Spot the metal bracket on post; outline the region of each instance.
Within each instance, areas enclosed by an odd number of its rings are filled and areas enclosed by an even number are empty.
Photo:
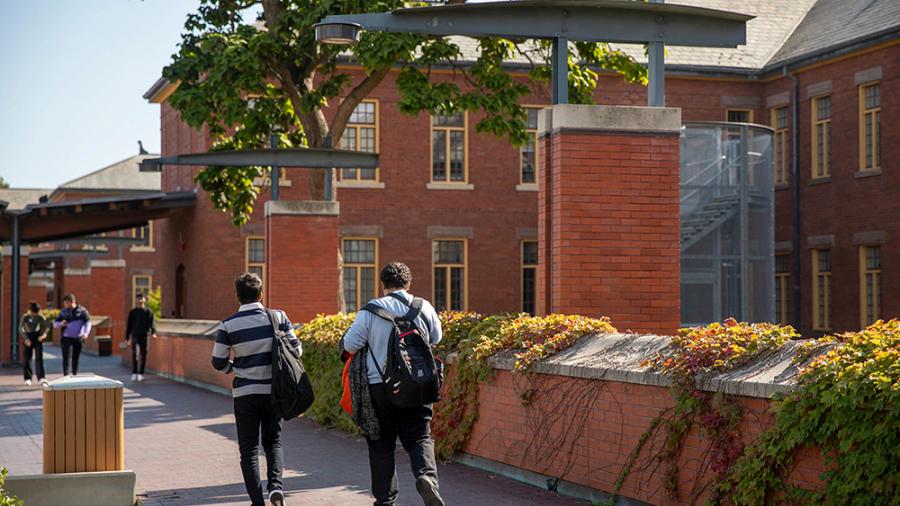
[[[648,106],[653,107],[665,107],[665,44],[662,42],[648,42]],[[657,16],[657,23],[661,25],[664,21],[663,15]],[[650,3],[662,4],[665,0],[649,0]],[[661,38],[662,33],[658,34]]]
[[[271,167],[271,201],[278,201],[280,197],[280,166],[274,163]],[[277,133],[273,131],[270,136],[270,144],[272,149],[277,149],[279,144],[278,140]]]
[[[568,39],[565,37],[555,37],[552,42],[552,49],[551,66],[552,74],[551,78],[552,82],[552,104],[568,104]]]

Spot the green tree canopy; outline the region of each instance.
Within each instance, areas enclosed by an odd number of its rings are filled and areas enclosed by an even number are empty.
[[[482,111],[484,116],[476,125],[476,131],[507,137],[515,146],[525,142],[526,112],[519,104],[520,98],[529,93],[529,86],[512,78],[502,64],[518,54],[531,62],[530,76],[534,86],[548,86],[550,75],[550,41],[513,41],[497,38],[478,39],[479,57],[463,63],[460,48],[452,39],[419,35],[364,32],[358,45],[352,47],[317,45],[313,25],[328,15],[387,11],[417,4],[398,0],[202,0],[197,12],[188,15],[179,49],[163,76],[180,85],[168,100],[191,128],[207,127],[215,149],[249,149],[267,146],[273,132],[282,146],[336,147],[354,108],[383,81],[393,67],[399,67],[398,85],[400,97],[397,107],[404,113]],[[627,81],[646,84],[646,69],[625,54],[600,43],[578,43],[569,49],[569,94],[571,103],[590,103],[597,84],[597,69],[619,71]],[[234,224],[247,222],[259,191],[252,180],[265,174],[262,167],[209,167],[198,173],[197,180],[217,208],[231,213]],[[461,78],[451,82],[430,80],[432,68],[439,65],[453,67]],[[325,183],[323,169],[310,172],[311,198],[323,198]],[[338,62],[358,65],[364,77],[357,77]],[[244,22],[248,10],[261,8],[254,24]]]

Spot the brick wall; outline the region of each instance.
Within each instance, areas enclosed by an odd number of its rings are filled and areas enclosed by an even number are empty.
[[[521,309],[520,229],[536,230],[539,201],[535,191],[517,191],[518,151],[503,140],[473,131],[479,115],[469,115],[469,178],[473,191],[426,190],[429,174],[429,119],[427,115],[407,116],[398,112],[394,72],[369,97],[379,101],[381,172],[384,189],[338,188],[342,227],[380,226],[379,258],[382,263],[395,259],[407,261],[414,273],[413,291],[423,296],[432,296],[429,226],[471,228],[468,244],[469,308],[487,314]],[[857,245],[853,244],[853,234],[860,231],[884,230],[883,309],[886,316],[900,315],[900,299],[896,296],[900,275],[889,258],[896,258],[898,201],[893,197],[899,184],[894,160],[897,107],[896,93],[900,44],[800,70],[801,192],[804,278],[798,281],[804,293],[804,332],[808,330],[811,310],[810,254],[805,241],[810,235],[835,234],[832,311],[835,330],[856,329],[859,319]],[[187,273],[186,303],[187,317],[218,318],[234,305],[229,283],[232,275],[244,270],[244,242],[247,235],[263,236],[265,227],[262,210],[269,194],[267,188],[257,203],[251,223],[237,229],[230,224],[228,216],[212,208],[203,190],[198,191],[197,207],[183,217],[159,222],[161,265],[153,283],[163,285],[165,316],[174,315],[174,277],[177,266],[184,265]],[[681,108],[683,121],[725,121],[727,109],[750,109],[756,123],[769,124],[768,98],[790,90],[789,79],[774,75],[753,82],[736,78],[667,77],[667,105]],[[885,166],[880,177],[855,179],[857,121],[855,72],[878,66],[882,67],[882,156]],[[833,88],[832,139],[832,183],[809,186],[809,104],[806,87],[830,78]],[[189,129],[166,102],[161,107],[163,156],[200,151],[209,148],[208,132]],[[624,83],[616,73],[600,73],[595,101],[599,104],[646,105],[646,88]],[[776,230],[778,242],[791,239],[791,203],[790,188],[776,190]],[[168,167],[163,175],[163,188],[168,191],[193,189],[194,167]],[[285,176],[292,184],[282,189],[283,200],[302,200],[308,197],[306,174],[302,169],[286,169]],[[522,102],[533,105],[549,104],[549,96],[539,88]],[[437,79],[453,79],[449,74],[434,73]],[[839,210],[830,202],[847,201]]]
[[[282,201],[268,203],[266,207],[266,232],[267,280],[264,284],[267,305],[284,310],[293,321],[302,322],[309,321],[318,314],[332,314],[338,312],[339,267],[338,258],[339,239],[338,210],[336,203],[324,202],[297,202]]]
[[[18,327],[18,320],[27,309],[29,302],[37,296],[37,290],[33,287],[28,287],[28,255],[23,253],[20,257],[20,285],[19,306],[16,311],[11,311],[12,272],[12,255],[11,248],[5,247],[2,256],[2,271],[0,271],[0,281],[2,285],[0,289],[0,364],[8,364],[12,362],[11,341],[14,337],[11,332],[11,318],[13,313],[17,315],[14,321]],[[22,340],[19,338],[19,358],[22,358]]]
[[[883,232],[882,249],[882,311],[886,318],[900,316],[900,270],[895,259],[900,258],[900,201],[894,197],[900,190],[900,145],[893,141],[900,133],[900,127],[894,119],[900,114],[900,101],[897,94],[900,89],[900,45],[893,45],[852,58],[809,67],[797,73],[800,96],[798,113],[799,137],[800,243],[802,307],[800,329],[804,334],[812,331],[812,253],[808,239],[833,235],[832,258],[832,329],[838,332],[858,329],[860,324],[858,242],[854,241],[854,234],[864,232]],[[882,169],[880,175],[858,178],[859,130],[859,105],[857,75],[878,68],[881,75],[881,121]],[[827,94],[831,97],[831,178],[813,180],[811,167],[812,97]],[[793,204],[790,185],[776,191],[776,242],[792,240]],[[765,95],[770,96],[791,90],[788,78],[780,78],[765,85]],[[760,123],[770,124],[767,115]]]
[[[211,357],[214,341],[214,337],[184,336],[161,335],[156,339],[149,338],[146,367],[148,371],[160,373],[164,375],[193,381],[230,390],[233,376],[224,374],[214,369],[211,364]],[[131,349],[121,350],[114,348],[113,352],[121,355],[123,364],[131,365]]]
[[[96,265],[100,262],[95,261],[91,268],[91,292],[89,300],[80,299],[80,303],[84,304],[92,314],[106,316],[110,319],[106,331],[112,338],[112,344],[114,348],[124,339],[124,335],[127,315],[122,309],[123,301],[130,299],[125,294],[125,280],[126,268],[124,262],[114,262],[106,261],[107,265]]]
[[[628,367],[603,373],[610,379],[594,379],[542,373],[524,374],[511,372],[506,364],[495,370],[490,382],[480,385],[478,417],[465,452],[470,455],[585,486],[603,492],[611,491],[623,465],[645,431],[662,410],[674,406],[666,385],[643,384],[640,379],[645,373]],[[211,335],[173,335],[161,329],[159,339],[149,341],[147,368],[153,372],[230,390],[232,376],[222,374],[211,367],[210,360],[214,339]],[[687,434],[682,454],[678,462],[680,473],[678,504],[687,504],[692,495],[698,495],[697,505],[710,496],[702,488],[714,477],[708,466],[708,439],[702,438],[694,426]],[[662,481],[663,471],[651,460],[663,443],[663,430],[647,443],[621,492],[621,496],[654,504],[671,504]],[[750,443],[774,422],[768,398],[739,395],[737,399],[744,412],[739,430],[744,444]],[[799,453],[789,477],[792,483],[808,488],[821,488],[818,476],[824,468],[824,459],[818,449],[807,449]],[[597,354],[596,349],[585,348],[568,357],[566,363],[578,363],[577,355],[602,368],[630,354],[619,348],[619,354]],[[650,341],[641,341],[640,352],[648,355],[664,346],[668,337],[649,337]],[[775,376],[790,376],[791,356],[764,364],[770,371],[786,371]],[[731,373],[733,382],[758,375],[757,365]],[[646,336],[621,335],[610,338],[630,341]],[[122,354],[124,364],[130,364],[130,351]],[[603,346],[603,337],[587,343]],[[446,371],[448,379],[454,375],[452,363]],[[528,404],[522,401],[525,392],[532,393]],[[197,322],[210,329],[216,322]],[[641,358],[636,355],[631,362],[640,362]],[[618,380],[628,375],[630,381]]]
[[[613,490],[619,472],[642,435],[661,411],[674,405],[666,387],[545,375],[524,375],[498,370],[490,383],[480,387],[478,419],[473,429],[466,453],[607,492]],[[621,496],[654,504],[688,504],[692,495],[699,495],[698,505],[710,496],[701,490],[714,476],[708,468],[708,440],[703,440],[694,426],[687,435],[679,462],[679,498],[673,502],[666,496],[662,468],[648,458],[662,447],[663,437],[655,437],[649,441],[621,491]],[[749,443],[773,423],[769,400],[761,398],[740,397],[739,402],[744,411],[740,432],[743,443]],[[790,478],[792,483],[809,488],[821,488],[818,478],[825,463],[819,452],[811,449],[800,454]],[[530,405],[524,406],[520,394],[533,389],[536,393]]]
[[[541,166],[540,198],[548,201],[540,207],[539,234],[545,241],[545,270],[540,271],[549,277],[549,303],[542,308],[546,312],[597,316],[608,315],[620,329],[671,335],[680,325],[679,161],[678,132],[681,123],[677,111],[628,107],[582,106],[555,106],[543,115],[542,134],[547,153]]]

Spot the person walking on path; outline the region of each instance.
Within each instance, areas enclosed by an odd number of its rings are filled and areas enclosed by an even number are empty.
[[[148,336],[157,339],[154,315],[150,309],[146,307],[146,299],[143,293],[138,293],[136,300],[136,306],[128,313],[125,336],[126,342],[132,346],[132,381],[143,381],[148,345]]]
[[[74,294],[68,294],[63,297],[64,307],[54,321],[53,328],[61,328],[61,344],[63,359],[63,374],[68,377],[70,362],[72,374],[77,375],[80,355],[83,343],[90,334],[91,328],[90,313],[82,306],[78,305]]]
[[[43,385],[47,384],[43,360],[43,342],[49,329],[49,325],[47,321],[40,313],[40,307],[36,302],[32,301],[29,305],[29,309],[22,317],[20,321],[19,330],[24,339],[25,352],[24,375],[24,380],[26,385],[32,385],[32,370],[31,366],[32,354],[34,357],[35,371],[39,382]]]
[[[379,371],[387,361],[389,340],[393,330],[391,323],[367,311],[358,311],[353,323],[343,338],[342,347],[347,353],[354,354],[368,347],[366,364],[370,394],[380,433],[366,436],[369,454],[372,488],[376,506],[394,505],[399,494],[395,463],[395,450],[397,437],[409,456],[418,491],[427,506],[443,506],[444,502],[439,493],[434,444],[430,431],[432,404],[406,408],[395,407],[388,399],[388,390]],[[401,262],[393,262],[381,269],[380,278],[384,296],[370,302],[399,317],[404,316],[409,310],[414,297],[408,293],[412,279],[410,268]],[[433,346],[441,341],[442,331],[437,313],[429,302],[423,301],[421,310],[416,320],[416,326],[424,339]]]
[[[212,364],[214,368],[225,373],[235,372],[233,384],[234,410],[240,456],[240,464],[247,492],[254,506],[265,505],[259,474],[258,459],[258,446],[261,439],[267,462],[267,486],[269,502],[277,506],[283,506],[285,502],[282,482],[283,452],[281,439],[282,421],[274,412],[271,401],[272,369],[272,357],[275,331],[264,306],[260,303],[262,292],[262,281],[255,273],[244,273],[235,279],[236,296],[240,304],[238,312],[222,321],[218,328],[212,355]],[[284,311],[274,310],[274,319],[280,330],[291,334],[291,341],[302,354],[301,344],[294,333],[292,325]]]

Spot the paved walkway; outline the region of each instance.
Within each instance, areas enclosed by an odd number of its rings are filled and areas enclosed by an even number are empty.
[[[137,492],[147,505],[248,505],[238,464],[239,458],[231,402],[227,397],[148,374],[145,382],[138,384],[129,383],[130,371],[121,366],[119,358],[82,355],[81,370],[125,381],[125,421],[126,467],[137,473]],[[284,478],[289,504],[344,505],[370,505],[367,452],[364,441],[336,431],[324,430],[308,420],[286,422],[283,437],[285,447]],[[24,387],[19,368],[2,368],[0,372],[0,463],[14,475],[42,473],[42,433],[41,388]],[[543,490],[456,464],[439,465],[442,493],[449,505],[521,505],[582,504]],[[400,505],[422,504],[416,493],[406,457],[400,450],[397,462],[401,488]],[[46,347],[45,359],[50,381],[60,376],[59,347]]]

